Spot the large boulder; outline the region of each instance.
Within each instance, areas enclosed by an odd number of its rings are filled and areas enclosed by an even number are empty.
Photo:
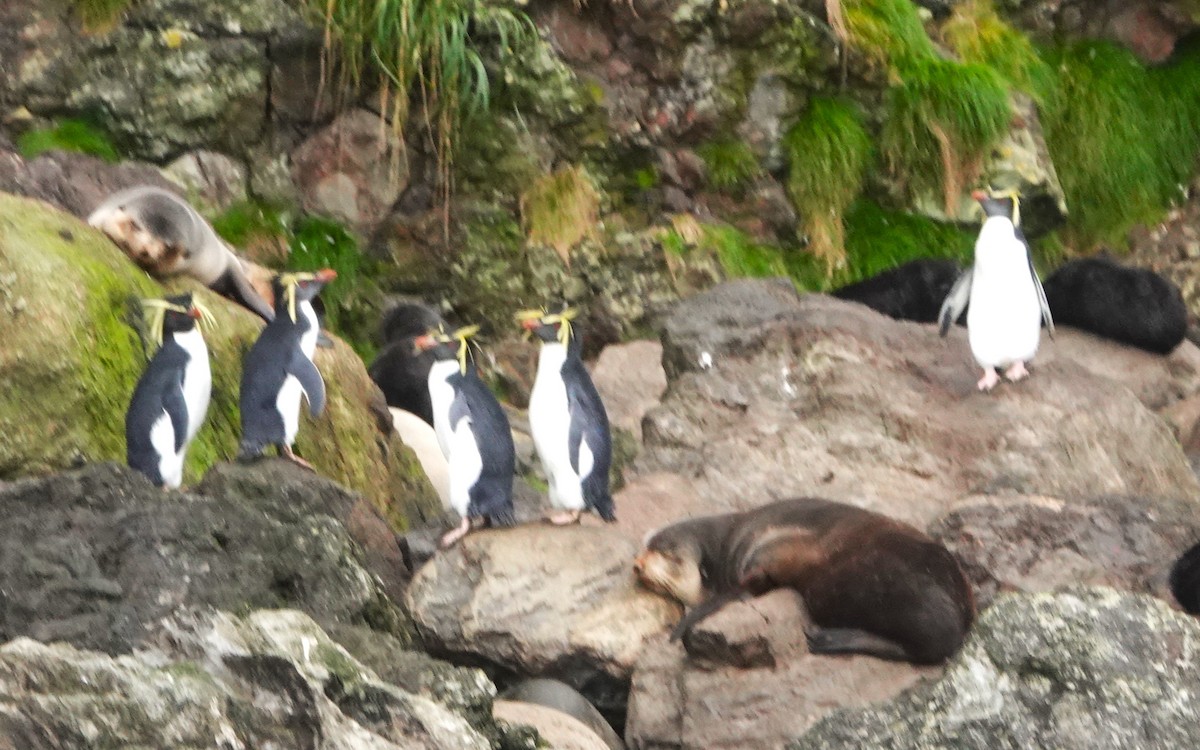
[[[633,581],[631,566],[636,544],[615,531],[589,526],[559,528],[539,525],[471,534],[453,549],[437,555],[415,574],[407,593],[407,605],[427,646],[435,652],[495,665],[519,674],[554,677],[579,690],[602,710],[619,711],[623,706],[631,672],[646,639],[666,629],[678,616],[678,606],[639,588]]]
[[[882,705],[838,711],[787,746],[791,750],[813,750],[851,747],[980,750],[1004,747],[1106,748],[1151,745],[1157,748],[1193,748],[1200,742],[1200,727],[1194,719],[1200,682],[1194,655],[1200,646],[1200,622],[1150,597],[1118,593],[1110,589],[1081,587],[1052,594],[1005,595],[982,615],[968,641],[941,680]]]
[[[1154,408],[1165,408],[1200,389],[1193,347],[1167,358],[1116,346],[1071,345],[1072,359],[1054,353],[1082,334],[1060,329],[1057,340],[1044,342],[1031,379],[983,395],[974,388],[978,375],[962,328],[941,339],[933,326],[891,320],[864,307],[818,295],[801,296],[783,281],[738,281],[680,303],[666,324],[663,358],[671,384],[662,405],[646,415],[640,468],[684,474],[713,511],[745,509],[790,496],[815,494],[860,505],[922,525],[943,514],[960,497],[1006,491],[1077,499],[1113,494],[1184,499],[1196,497],[1200,487],[1170,427],[1137,397],[1152,392]],[[1139,366],[1118,377],[1108,357],[1114,352]],[[1135,369],[1158,386],[1132,382]]]
[[[162,287],[137,268],[108,239],[86,225],[39,202],[0,193],[0,380],[7,386],[0,391],[0,477],[10,479],[75,466],[87,461],[124,460],[124,417],[129,398],[147,360],[148,349],[140,335],[136,298],[193,290],[216,318],[216,328],[205,333],[213,368],[213,395],[206,422],[189,451],[184,481],[195,481],[211,464],[236,456],[240,432],[238,405],[242,359],[261,330],[262,322],[247,310],[184,278]],[[296,447],[322,474],[366,495],[398,529],[438,508],[438,500],[412,455],[393,432],[383,400],[354,351],[336,338],[332,348],[317,350],[315,361],[327,384],[327,411],[315,420],[304,411]]]

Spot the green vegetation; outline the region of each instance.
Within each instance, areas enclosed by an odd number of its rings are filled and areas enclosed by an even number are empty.
[[[253,259],[271,265],[281,265],[286,262],[288,254],[288,239],[291,233],[291,214],[282,207],[256,200],[246,200],[235,203],[213,219],[211,223],[218,234],[228,242],[242,250]]]
[[[91,31],[100,31],[113,27],[134,0],[73,0],[73,9],[84,29]]]
[[[481,39],[497,40],[501,55],[510,53],[536,34],[531,21],[520,11],[473,0],[306,0],[311,11],[325,22],[327,49],[336,54],[339,83],[356,92],[366,89],[378,89],[382,109],[387,112],[396,135],[401,137],[408,122],[410,101],[418,103],[436,153],[444,191],[449,191],[453,152],[463,123],[471,116],[488,109],[490,94],[488,75],[480,53]]]
[[[781,248],[755,241],[737,228],[724,224],[701,224],[687,215],[686,219],[676,219],[674,227],[661,233],[659,241],[665,251],[682,256],[693,251],[713,254],[718,259],[726,276],[731,278],[752,277],[787,276],[788,272]]]
[[[725,137],[710,141],[698,147],[696,151],[705,164],[708,183],[717,190],[734,193],[739,193],[753,180],[761,174],[762,170],[754,153],[745,142],[730,137]]]
[[[569,265],[570,250],[582,240],[594,233],[600,210],[600,195],[582,166],[570,166],[539,178],[521,197],[521,211],[528,233],[529,242],[548,246],[554,249],[565,265]]]
[[[844,265],[846,260],[842,214],[862,189],[865,172],[872,155],[871,141],[855,105],[845,101],[819,97],[811,100],[808,109],[784,136],[783,145],[788,157],[789,169],[787,187],[790,199],[800,213],[809,237],[811,253],[824,262],[828,273]]]
[[[1028,38],[1001,19],[996,12],[991,0],[967,0],[956,6],[953,14],[941,29],[942,37],[964,62],[975,63],[986,66],[1003,76],[1012,87],[1029,93],[1041,103],[1053,88],[1054,74],[1049,65],[1041,58]]]
[[[909,0],[842,0],[846,24],[852,43],[882,65],[898,69],[905,69],[911,64],[934,58],[938,54],[926,33],[915,5]]]
[[[47,151],[56,149],[94,155],[108,162],[116,162],[119,158],[118,152],[107,133],[87,120],[79,119],[65,119],[48,128],[30,130],[19,137],[16,146],[24,158],[31,159]]]
[[[1185,49],[1170,66],[1147,70],[1126,50],[1108,42],[1080,42],[1045,53],[1049,62],[1059,71],[1058,86],[1042,112],[1046,136],[1072,214],[1063,239],[1079,252],[1104,243],[1121,245],[1125,233],[1134,223],[1155,221],[1176,200],[1193,169],[1200,146],[1200,49]]]

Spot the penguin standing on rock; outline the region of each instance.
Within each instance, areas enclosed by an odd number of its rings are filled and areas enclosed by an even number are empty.
[[[439,329],[416,338],[414,348],[419,352],[432,352],[435,360],[429,371],[428,380],[436,437],[448,464],[450,505],[462,516],[462,524],[442,537],[442,548],[451,546],[470,531],[477,519],[490,526],[507,526],[515,523],[511,488],[515,471],[515,449],[508,419],[494,396],[478,376],[469,358],[469,338],[478,331],[477,325],[449,333]]]
[[[982,191],[976,191],[971,195],[983,208],[985,219],[974,249],[974,264],[958,279],[942,306],[939,316],[939,333],[944,336],[969,302],[967,313],[968,338],[973,356],[985,372],[976,387],[982,391],[989,391],[1000,381],[996,368],[1005,368],[1004,376],[1011,381],[1021,380],[1028,375],[1025,364],[1033,359],[1040,343],[1041,327],[1044,321],[1053,339],[1054,325],[1045,294],[1033,264],[1028,244],[1019,227],[1019,205],[1015,195],[992,196]]]
[[[275,318],[266,325],[244,359],[239,398],[242,434],[239,461],[259,458],[268,445],[275,445],[282,456],[312,471],[310,464],[294,454],[292,448],[298,429],[301,391],[306,396],[312,416],[319,416],[324,408],[326,394],[323,379],[312,360],[320,329],[312,300],[337,274],[332,270],[327,269],[314,273],[288,273],[277,275],[272,281],[275,303]]]
[[[530,428],[537,452],[547,475],[551,505],[563,511],[549,516],[549,522],[560,525],[578,522],[584,509],[591,510],[608,522],[616,521],[609,485],[609,474],[612,451],[610,429],[605,407],[580,357],[581,345],[571,323],[578,313],[569,307],[553,314],[540,310],[523,311],[516,316],[523,327],[542,341],[537,372],[529,403]]]
[[[141,472],[163,488],[178,488],[182,482],[183,464],[187,449],[205,419],[211,393],[211,372],[207,348],[197,323],[201,319],[211,322],[211,315],[193,301],[191,293],[165,299],[142,300],[151,334],[160,345],[135,388],[126,415],[125,429],[128,465]]]

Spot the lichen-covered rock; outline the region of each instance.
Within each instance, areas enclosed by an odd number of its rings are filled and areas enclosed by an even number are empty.
[[[452,549],[437,555],[414,576],[407,593],[407,605],[427,645],[435,651],[478,658],[521,674],[555,677],[574,686],[602,710],[621,710],[630,675],[645,639],[664,630],[677,617],[678,607],[635,586],[630,565],[637,550],[634,542],[615,532],[590,526],[556,528],[539,525],[473,533]]]
[[[0,191],[43,200],[79,218],[85,218],[110,194],[137,185],[148,184],[170,190],[174,185],[155,167],[145,163],[133,161],[111,164],[93,156],[66,151],[52,150],[27,161],[14,151],[0,150]]]
[[[90,746],[226,749],[247,747],[327,748],[334,750],[486,750],[491,745],[462,718],[440,704],[383,681],[333,642],[309,617],[291,610],[254,611],[242,617],[206,610],[192,610],[159,622],[156,641],[135,654],[113,657],[63,644],[45,645],[23,637],[0,646],[0,713],[0,745],[38,750]]]
[[[179,186],[190,203],[203,215],[209,216],[221,212],[235,203],[246,199],[248,179],[245,166],[225,155],[216,152],[201,150],[181,155],[164,168],[165,175]]]
[[[0,532],[0,588],[8,592],[0,616],[0,639],[25,635],[42,640],[65,640],[79,647],[122,653],[139,648],[152,624],[182,607],[204,605],[237,611],[265,607],[295,607],[323,622],[368,624],[410,642],[414,636],[405,616],[388,596],[400,596],[398,554],[393,537],[390,561],[383,545],[370,545],[369,536],[349,532],[361,500],[338,486],[279,460],[248,467],[218,467],[195,492],[163,492],[130,468],[104,463],[47,478],[18,481],[0,489],[0,507],[8,521]]]
[[[135,267],[108,239],[78,221],[38,202],[0,193],[0,292],[8,302],[0,312],[0,378],[7,386],[0,391],[0,427],[8,439],[0,442],[0,477],[12,478],[74,466],[84,461],[125,459],[124,418],[128,400],[147,360],[135,311],[137,298],[187,290],[195,292],[216,318],[216,328],[205,333],[213,368],[213,395],[206,422],[189,451],[185,479],[192,482],[215,462],[236,456],[240,431],[238,404],[242,358],[260,332],[262,322],[248,311],[189,280],[178,279],[163,288]],[[318,349],[314,359],[327,384],[327,406],[321,418],[311,418],[304,409],[296,447],[321,473],[366,495],[399,530],[407,527],[407,520],[438,509],[438,500],[412,455],[391,429],[385,405],[362,362],[345,343],[335,339],[333,349]]]
[[[1110,589],[1079,587],[1056,593],[1003,596],[979,618],[967,643],[939,681],[882,705],[836,712],[788,746],[789,750],[813,750],[851,747],[978,750],[1008,747],[1112,748],[1145,745],[1182,750],[1200,743],[1200,727],[1195,720],[1196,695],[1200,693],[1200,675],[1195,668],[1195,654],[1200,647],[1200,622],[1151,597],[1123,594]]]

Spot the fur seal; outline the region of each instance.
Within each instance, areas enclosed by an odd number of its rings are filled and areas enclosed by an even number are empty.
[[[1179,288],[1173,283],[1151,270],[1124,266],[1105,256],[1070,260],[1049,276],[1044,285],[1046,296],[1056,321],[1110,339],[1155,353],[1169,354],[1186,336],[1188,312]]]
[[[962,272],[962,268],[956,261],[945,259],[918,259],[885,271],[867,279],[841,287],[831,293],[834,297],[863,304],[891,318],[922,323],[936,323],[941,305]]]
[[[227,243],[218,236],[212,226],[185,201],[170,191],[151,185],[140,185],[112,194],[92,211],[87,220],[89,225],[102,231],[120,247],[139,267],[158,278],[188,274],[220,294],[236,301],[269,322],[274,318],[270,285],[271,272],[238,257]]]
[[[908,524],[857,507],[812,497],[781,501],[748,511],[680,521],[651,534],[633,565],[638,578],[648,588],[692,607],[672,633],[673,640],[727,603],[782,587],[794,588],[802,596],[813,626],[807,634],[812,654],[859,653],[929,665],[945,660],[959,648],[975,616],[973,593],[955,556],[948,550]]]
[[[513,685],[498,696],[498,700],[517,702],[543,706],[571,717],[580,722],[593,732],[600,741],[611,750],[625,750],[626,746],[600,712],[580,693],[569,685],[561,681],[547,678],[527,678]]]
[[[428,384],[428,375],[435,359],[431,352],[417,352],[414,343],[417,338],[445,324],[442,317],[432,309],[417,302],[401,302],[391,307],[384,315],[380,324],[381,339],[385,345],[368,367],[368,374],[383,393],[388,406],[417,415],[429,425],[433,426],[433,413]]]
[[[1169,578],[1169,586],[1173,594],[1184,610],[1192,614],[1200,614],[1200,542],[1189,549],[1177,560],[1172,569]]]

